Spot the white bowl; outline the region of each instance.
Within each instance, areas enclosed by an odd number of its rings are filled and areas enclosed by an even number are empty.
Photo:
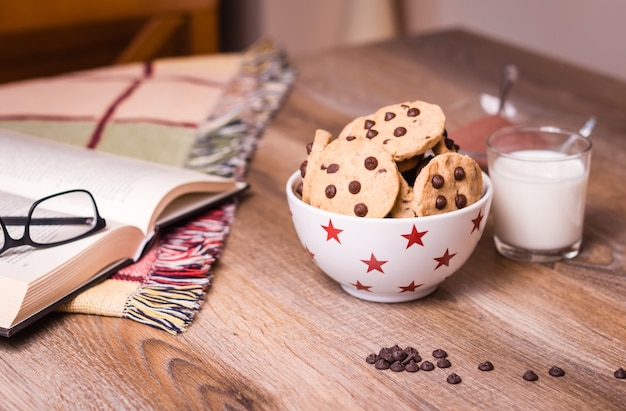
[[[471,255],[483,233],[491,205],[493,190],[489,177],[483,173],[483,194],[480,200],[462,209],[438,215],[412,218],[363,218],[339,214],[319,209],[304,203],[295,190],[301,181],[300,172],[296,171],[289,177],[286,187],[287,198],[295,230],[302,244],[314,263],[326,274],[339,283],[346,292],[361,299],[378,302],[401,302],[415,300],[429,295],[447,278],[459,269]]]

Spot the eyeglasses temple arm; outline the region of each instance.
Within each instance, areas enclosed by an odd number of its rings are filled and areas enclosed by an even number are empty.
[[[92,225],[95,219],[94,217],[52,217],[48,218],[30,218],[30,225]],[[9,216],[7,217],[0,217],[6,226],[18,225],[24,225],[28,222],[28,217],[21,217]]]

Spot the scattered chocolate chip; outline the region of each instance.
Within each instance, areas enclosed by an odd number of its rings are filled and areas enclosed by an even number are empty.
[[[389,121],[395,118],[395,113],[391,112],[386,112],[384,117],[385,121]]]
[[[325,189],[325,193],[326,197],[330,199],[333,198],[336,194],[336,187],[333,185],[328,185]]]
[[[455,204],[458,210],[459,209],[464,208],[467,204],[467,199],[465,195],[461,194],[457,194],[455,197]]]
[[[407,116],[410,117],[416,117],[421,113],[419,109],[412,107],[414,108],[410,108],[407,112]]]
[[[366,358],[366,362],[369,364],[375,364],[378,360],[379,358],[377,354],[375,353],[370,353]]]
[[[451,366],[451,362],[446,358],[442,358],[437,361],[437,367],[442,368],[448,368]]]
[[[432,354],[434,358],[446,358],[448,355],[446,351],[442,349],[437,349],[433,351]]]
[[[418,351],[418,350],[411,346],[406,346],[404,350],[407,354],[408,356],[412,356],[412,355],[420,353]]]
[[[367,215],[368,211],[368,209],[366,205],[362,203],[359,203],[354,206],[354,214],[359,217],[364,217]]]
[[[454,176],[457,181],[460,181],[464,179],[466,174],[463,168],[459,166],[460,167],[456,167],[454,171]]]
[[[399,361],[395,361],[390,365],[390,369],[395,372],[400,372],[405,370],[405,366]]]
[[[381,358],[377,360],[375,364],[374,364],[376,369],[383,370],[385,370],[389,368],[390,367],[390,363],[384,359]]]
[[[412,359],[407,363],[405,365],[405,371],[410,372],[415,372],[419,371],[420,368],[418,364]]]
[[[536,373],[531,370],[527,370],[523,375],[523,379],[527,381],[537,381],[539,378]]]
[[[376,157],[370,156],[364,160],[364,167],[368,170],[375,170],[378,166],[378,161]]]
[[[303,184],[301,181],[297,186],[295,191],[297,192],[295,193],[301,196],[302,196],[303,188]]]
[[[307,154],[310,154],[312,150],[313,144],[312,142],[311,142],[306,145],[306,150]]]
[[[378,355],[380,359],[381,358],[389,362],[389,363],[393,362],[392,352],[390,348],[384,347],[379,351]]]
[[[405,362],[413,361],[417,363],[421,362],[422,361],[422,357],[420,356],[418,352],[415,352],[411,354],[405,359]]]
[[[436,199],[435,204],[436,208],[440,210],[444,209],[445,208],[447,204],[447,200],[443,195],[439,195]]]
[[[622,369],[621,367],[615,371],[614,374],[615,378],[622,379],[626,379],[626,369],[625,371],[623,367]]]
[[[367,133],[366,132],[366,137],[370,139],[371,139],[377,136],[379,132],[373,129],[369,129]]]
[[[364,125],[364,129],[370,129],[376,124],[375,121],[368,119],[366,119]]]
[[[404,127],[396,127],[398,128],[394,129],[394,133],[393,133],[395,137],[401,137],[407,134],[407,129]]]
[[[392,351],[392,356],[394,360],[402,362],[403,361],[408,357],[408,355],[405,351],[401,350],[396,350]]]
[[[462,382],[462,380],[460,376],[455,373],[451,373],[447,378],[447,382],[450,384],[458,384]]]
[[[421,363],[420,368],[421,370],[426,371],[431,371],[435,369],[435,366],[429,361],[425,361]]]
[[[355,194],[359,193],[361,189],[361,183],[359,182],[360,181],[354,180],[349,183],[349,187],[348,188],[350,193]]]
[[[565,374],[564,370],[559,367],[555,366],[554,366],[549,369],[549,375],[552,376],[557,377],[561,377],[565,375]]]
[[[302,162],[300,166],[300,174],[302,178],[304,178],[306,174],[307,164],[308,166],[308,161],[306,160]]]
[[[326,171],[328,174],[332,174],[338,172],[340,167],[339,165],[335,163],[331,163],[327,168]]]
[[[351,135],[350,136],[346,136],[346,141],[352,141],[356,139],[356,137]]]
[[[443,176],[439,174],[435,174],[431,179],[431,183],[434,188],[437,189],[443,187],[445,181]]]
[[[491,362],[487,361],[483,362],[478,365],[478,369],[482,371],[492,371],[494,368],[493,364]]]

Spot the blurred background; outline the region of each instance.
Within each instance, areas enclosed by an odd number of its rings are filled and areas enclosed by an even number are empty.
[[[313,1],[301,0],[0,0],[0,82],[4,82],[100,66],[153,59],[158,57],[239,51],[261,38],[270,38],[282,45],[291,56],[321,52],[328,49],[385,40],[390,38],[449,28],[463,28],[517,45],[626,82],[626,27],[623,21],[626,16],[626,0],[524,0],[317,0]]]

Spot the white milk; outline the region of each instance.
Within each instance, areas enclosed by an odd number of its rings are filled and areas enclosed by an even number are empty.
[[[555,159],[549,162],[535,161],[524,162],[501,156],[497,157],[490,166],[489,173],[494,185],[493,209],[495,221],[496,236],[503,242],[515,247],[532,250],[554,250],[570,246],[580,240],[582,236],[586,190],[588,173],[580,158],[558,161],[559,158],[565,158],[566,154],[545,150],[524,150],[508,154],[519,158],[536,159]]]

